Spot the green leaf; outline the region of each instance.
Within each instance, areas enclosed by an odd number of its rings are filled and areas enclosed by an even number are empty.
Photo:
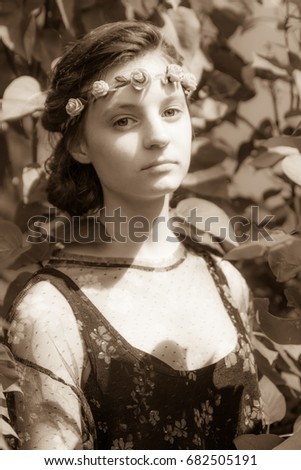
[[[4,315],[7,313],[10,308],[13,301],[23,288],[27,282],[33,274],[33,272],[22,272],[11,282],[10,282],[4,298],[2,309],[3,309]],[[36,269],[33,270],[36,271]]]
[[[246,434],[238,436],[233,440],[237,450],[270,450],[283,442],[283,438],[277,435],[271,434],[263,434],[259,435],[251,434]]]
[[[203,80],[205,80],[205,85],[208,90],[210,96],[216,99],[221,100],[233,97],[238,91],[242,84],[236,79],[232,77],[228,74],[222,72],[218,70],[214,70],[212,71],[207,71],[203,76]]]
[[[300,56],[289,50],[288,52],[288,56],[289,58],[290,64],[293,69],[297,69],[301,70],[301,61]]]
[[[294,285],[290,285],[286,288],[284,289],[284,293],[287,299],[287,305],[294,308],[301,309],[301,282],[300,280],[296,280]]]
[[[192,9],[180,5],[177,9],[168,9],[168,15],[171,19],[173,23],[178,36],[181,48],[188,52],[189,56],[193,57],[195,53],[199,48],[201,37],[201,32],[200,23],[195,13]]]
[[[5,397],[3,393],[1,391],[1,385],[0,387],[0,414],[8,419],[9,419],[9,414],[7,406]]]
[[[261,58],[263,59],[273,66],[284,70],[287,70],[287,64],[286,60],[284,61],[279,60],[276,56],[265,55],[261,53],[257,53],[256,55]]]
[[[29,264],[34,264],[39,262],[50,258],[53,252],[57,248],[55,244],[46,240],[36,243],[29,243],[30,249],[24,253],[11,265],[11,269],[18,269]]]
[[[268,139],[264,140],[261,140],[257,141],[257,144],[263,146],[267,148],[278,147],[278,146],[283,147],[290,147],[297,148],[300,152],[301,150],[301,137],[293,136],[283,136],[285,135],[277,137],[272,137]]]
[[[242,164],[233,176],[230,185],[232,196],[234,198],[242,198],[251,200],[257,203],[260,208],[260,212],[267,209],[262,205],[262,201],[267,191],[272,190],[282,190],[283,186],[283,181],[272,172],[270,168],[264,168],[257,170],[253,165],[249,159]]]
[[[290,108],[284,115],[284,116],[286,124],[294,130],[293,135],[296,136],[298,135],[298,127],[300,123],[301,119],[301,110],[297,108],[298,109]]]
[[[278,371],[273,368],[266,357],[263,356],[263,355],[257,347],[257,344],[255,344],[254,355],[258,370],[261,375],[264,375],[268,377],[275,385],[285,385],[286,383]],[[278,352],[277,354],[276,352],[277,356],[278,358]]]
[[[201,197],[216,198],[228,199],[228,190],[229,180],[228,176],[224,175],[217,175],[215,178],[212,173],[212,171],[207,180],[204,179],[202,174],[198,173],[204,173],[211,170],[211,168],[215,169],[217,167],[211,167],[210,169],[204,170],[200,170],[199,172],[189,173],[186,177],[182,184],[182,187],[192,192]]]
[[[274,166],[277,163],[284,158],[284,156],[276,152],[271,152],[267,151],[261,153],[257,156],[254,159],[252,163],[253,166],[258,169],[263,168]]]
[[[299,95],[299,99],[301,96],[301,70],[298,69],[294,69],[292,72],[292,74],[296,87],[297,90]]]
[[[112,0],[100,0],[96,1],[78,0],[73,0],[75,3],[76,13],[73,24],[79,31],[78,23],[81,23],[87,33],[88,32],[97,27],[103,24],[116,21],[123,20],[126,18],[126,14],[124,2],[121,0],[114,0],[114,8]],[[148,0],[147,2],[140,0],[141,5],[147,4],[147,8],[154,0]],[[139,3],[135,0],[131,0],[131,3],[130,7],[134,7],[133,3]],[[68,6],[69,0],[64,0],[64,4]],[[141,16],[138,18],[142,19]],[[147,17],[146,19],[151,20]],[[156,1],[157,4],[159,0]]]
[[[267,377],[263,376],[259,381],[259,385],[262,399],[264,407],[265,420],[267,425],[271,424],[275,422],[280,421],[285,417],[286,411],[286,404],[285,399],[282,393],[278,389],[274,383]]]
[[[11,222],[2,220],[0,223],[0,266],[2,268],[6,268],[13,264],[21,255],[30,249],[30,245],[28,244],[26,245],[23,240],[23,236],[21,231],[16,224]]]
[[[262,257],[266,253],[267,249],[266,247],[259,243],[251,242],[246,242],[234,248],[227,253],[224,257],[224,259],[231,261],[245,260],[249,259],[253,259],[258,257]]]
[[[73,35],[75,35],[75,32],[73,28],[73,24],[75,9],[75,0],[56,0],[56,3],[61,15],[62,20],[67,31],[68,31]]]
[[[197,171],[202,169],[206,169],[215,165],[222,162],[227,156],[226,151],[212,144],[206,140],[202,139],[198,139],[193,142],[192,158],[191,163],[189,168],[189,172]]]
[[[23,33],[24,19],[28,19],[23,17],[23,1],[19,0],[16,0],[8,2],[10,1],[1,2],[0,19],[0,24],[7,26],[8,30],[8,38],[6,37],[5,43],[9,48],[22,57],[24,57],[23,38]]]
[[[3,388],[4,393],[10,389],[11,392],[13,387],[14,390],[20,390],[17,384],[18,380],[18,375],[16,370],[14,357],[10,351],[4,344],[0,343],[0,383]]]
[[[280,444],[278,449],[276,450],[301,450],[301,436],[300,429],[299,431],[293,434],[293,435],[286,439]]]
[[[294,117],[298,117],[300,121],[301,117],[301,110],[297,108],[296,109],[292,108],[288,110],[284,115],[285,118]]]
[[[257,319],[259,325],[264,334],[270,339],[276,343],[281,345],[283,344],[287,345],[292,344],[301,344],[301,317],[297,319],[284,318],[275,316],[268,311],[268,306],[269,302],[265,299],[256,299]]]
[[[179,202],[175,209],[175,214],[185,220],[199,231],[202,232],[209,233],[218,239],[228,241],[233,247],[236,243],[236,239],[232,227],[230,219],[224,210],[210,201],[203,199],[190,197]]]
[[[229,75],[241,83],[245,83],[244,80],[245,67],[247,64],[245,60],[231,48],[227,43],[223,42],[212,42],[209,47],[208,52],[211,59],[213,63],[215,69],[220,71],[225,74]]]
[[[2,318],[0,314],[0,338],[3,334],[4,329],[5,330],[9,330],[8,329],[10,325],[9,322],[8,322],[3,318]]]
[[[45,99],[45,93],[41,92],[40,84],[36,79],[30,76],[23,75],[11,81],[5,90],[1,102],[2,105],[0,113],[0,121],[6,121],[17,120],[29,114],[43,110]]]
[[[23,201],[19,201],[15,210],[14,218],[14,222],[20,229],[25,234],[34,221],[39,217],[41,217],[41,220],[46,220],[46,217],[48,217],[48,211],[44,203],[44,198],[42,201],[25,204]]]
[[[130,0],[130,2],[128,2],[135,13],[139,18],[148,19],[153,13],[155,9],[158,5],[159,4],[159,0],[149,0],[146,2],[143,0]]]
[[[245,18],[246,11],[240,11],[231,9],[231,3],[229,1],[227,5],[225,2],[225,8],[221,9],[214,8],[209,15],[211,20],[217,28],[220,34],[227,38],[233,35],[237,28],[243,25]],[[232,2],[233,3],[237,4],[240,2]]]
[[[292,181],[300,186],[301,186],[301,154],[296,154],[292,155],[289,155],[284,158],[282,162],[282,168],[285,175]]]
[[[271,79],[280,78],[289,79],[288,70],[287,72],[287,67],[282,64],[276,59],[272,57],[269,57],[253,52],[253,66],[256,71],[263,71],[270,75]]]
[[[60,31],[48,28],[44,28],[38,31],[38,37],[35,45],[34,54],[34,59],[41,64],[42,69],[48,74],[51,68],[53,61],[62,55],[64,46],[64,39]]]
[[[226,116],[229,111],[229,103],[223,102],[208,96],[200,100],[193,104],[191,108],[192,110],[192,123],[197,127],[198,127],[197,123],[196,118],[204,119],[210,123],[218,121],[220,122]]]
[[[27,25],[26,31],[24,33],[23,38],[24,48],[27,60],[30,65],[32,62],[33,52],[36,40],[37,28],[36,20],[36,16],[33,12],[30,15],[29,21]]]
[[[1,427],[1,423],[0,425],[0,450],[10,450],[5,439],[3,433],[2,435]]]
[[[23,196],[23,200],[25,204],[31,204],[35,202],[47,201],[46,190],[47,181],[45,172],[42,167],[35,165],[27,165],[23,167],[22,176],[22,180],[23,186],[22,190]]]
[[[8,436],[10,435],[15,437],[18,438],[18,436],[9,423],[7,423],[0,415],[0,435]]]
[[[270,267],[278,282],[285,282],[295,277],[297,273],[301,270],[301,239],[298,237],[288,236],[285,240],[277,244],[270,249],[268,253],[268,262]]]

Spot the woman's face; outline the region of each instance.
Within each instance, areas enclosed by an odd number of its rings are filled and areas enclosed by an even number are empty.
[[[190,163],[191,145],[191,123],[184,93],[181,85],[172,83],[164,84],[155,76],[165,73],[167,61],[159,52],[151,52],[124,65],[113,67],[104,78],[112,87],[115,75],[123,75],[127,76],[137,68],[144,68],[152,78],[148,86],[141,91],[134,89],[131,85],[127,85],[108,95],[100,98],[90,105],[85,119],[82,148],[86,161],[93,164],[102,185],[105,205],[110,197],[115,203],[128,201],[147,200],[160,197],[174,191],[178,188],[187,172]]]

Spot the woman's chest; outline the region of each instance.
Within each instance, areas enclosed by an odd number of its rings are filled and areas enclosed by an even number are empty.
[[[232,321],[224,305],[214,282],[208,271],[203,269],[188,271],[182,269],[158,273],[142,272],[135,270],[128,270],[124,272],[99,273],[94,272],[89,278],[83,276],[76,279],[84,293],[99,311],[102,319],[110,324],[117,333],[132,346],[147,353],[152,354],[176,369],[196,369],[215,362],[225,356],[235,348],[237,339],[237,334]]]

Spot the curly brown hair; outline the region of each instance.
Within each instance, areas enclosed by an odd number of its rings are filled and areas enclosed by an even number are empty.
[[[81,98],[86,99],[86,94],[94,80],[101,78],[109,68],[116,65],[124,64],[150,51],[159,50],[169,61],[182,64],[182,58],[173,46],[164,39],[159,29],[150,23],[139,21],[121,21],[100,26],[77,41],[69,49],[59,60],[55,66],[42,117],[42,123],[47,131],[59,133],[60,137],[54,148],[53,153],[46,163],[46,170],[49,176],[47,191],[49,203],[71,215],[83,215],[101,208],[103,204],[103,194],[101,184],[92,164],[83,164],[75,160],[70,153],[71,144],[81,134],[81,125],[85,111],[76,119],[72,120],[72,124],[68,125],[68,115],[65,108],[69,98]]]

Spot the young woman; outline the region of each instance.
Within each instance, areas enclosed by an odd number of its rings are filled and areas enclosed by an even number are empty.
[[[235,436],[247,433],[261,433],[264,428],[257,374],[248,332],[248,290],[244,281],[232,265],[211,254],[200,244],[176,234],[169,206],[170,195],[179,187],[189,168],[192,134],[187,95],[197,86],[194,77],[182,69],[178,55],[172,46],[168,45],[154,26],[140,22],[119,22],[97,28],[73,46],[56,65],[42,120],[45,128],[59,137],[49,164],[48,200],[56,207],[93,225],[95,234],[88,244],[76,238],[50,260],[48,266],[32,279],[13,305],[9,341],[19,363],[23,395],[16,397],[17,428],[23,449],[233,449]]]

